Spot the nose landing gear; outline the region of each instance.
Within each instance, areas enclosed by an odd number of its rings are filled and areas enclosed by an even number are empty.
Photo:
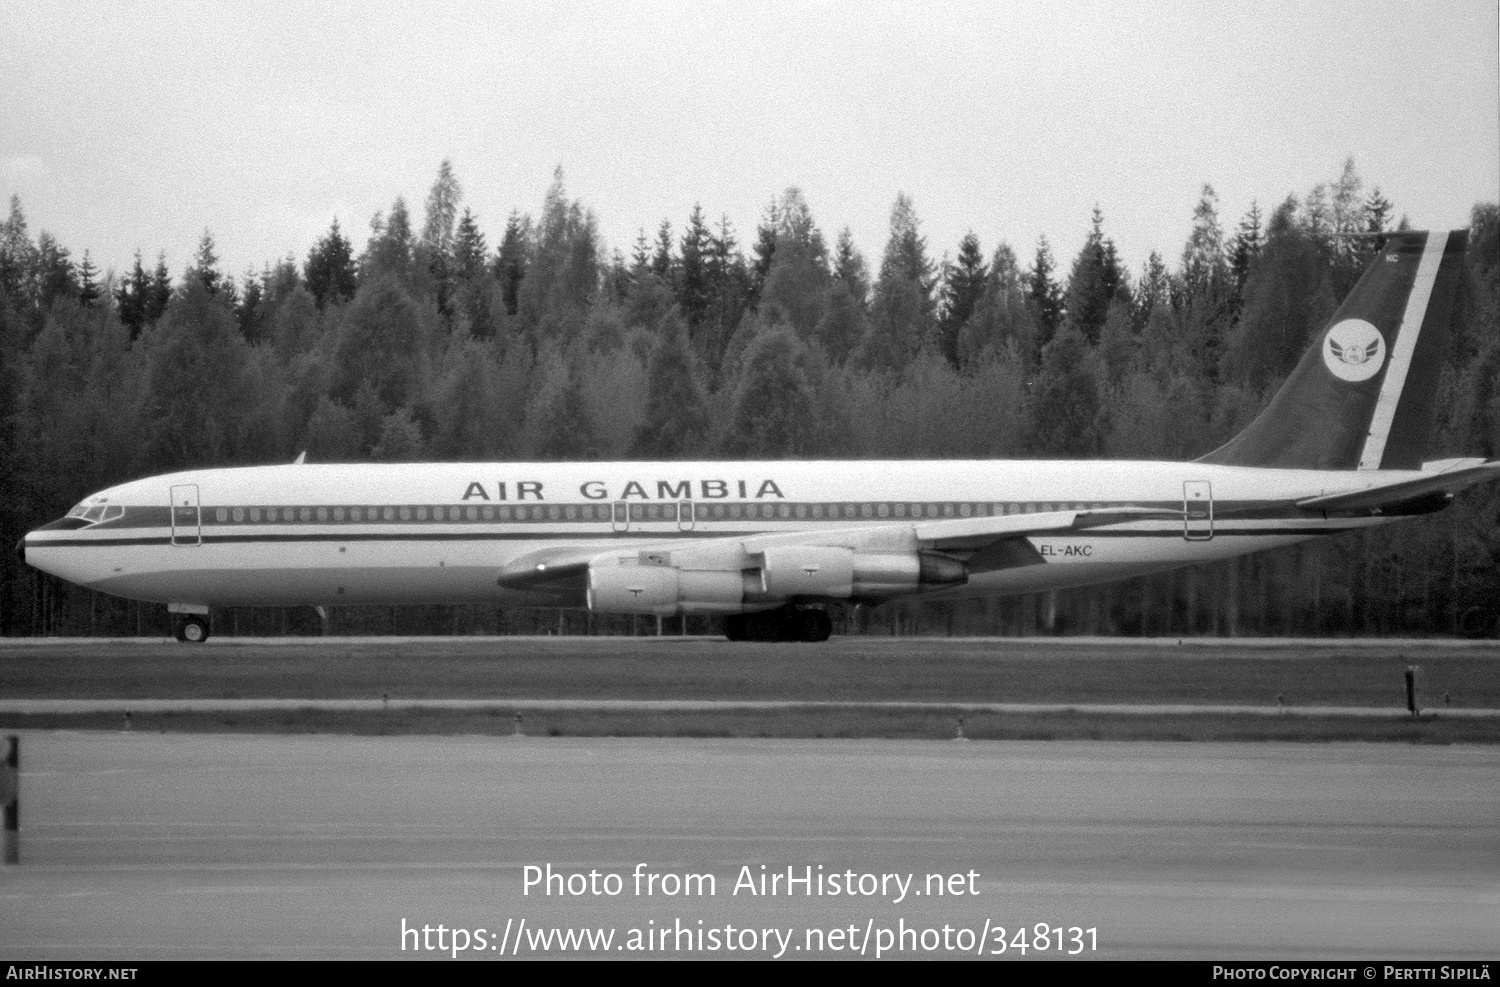
[[[197,644],[205,642],[210,637],[210,625],[207,617],[193,614],[189,614],[178,618],[175,622],[175,635],[178,641],[191,644]]]

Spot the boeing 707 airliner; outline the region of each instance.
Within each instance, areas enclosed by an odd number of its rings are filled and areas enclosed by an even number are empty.
[[[824,461],[290,465],[194,470],[128,482],[97,493],[23,539],[28,564],[96,591],[169,605],[181,640],[205,641],[211,607],[431,603],[566,607],[621,614],[719,614],[731,640],[826,640],[830,602],[879,603],[902,597],[1015,594],[1116,580],[1187,564],[1221,559],[1439,510],[1462,488],[1500,476],[1500,460],[1425,458],[1436,389],[1467,233],[1390,233],[1361,279],[1261,415],[1226,445],[1192,462],[1068,461]]]

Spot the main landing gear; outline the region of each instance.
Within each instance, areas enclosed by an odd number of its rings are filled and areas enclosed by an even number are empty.
[[[732,641],[785,642],[819,642],[828,640],[832,629],[832,620],[824,610],[785,607],[757,613],[729,615],[724,620],[725,635]]]
[[[207,617],[194,614],[180,616],[175,622],[175,635],[178,641],[193,644],[204,643],[210,637],[210,625]]]

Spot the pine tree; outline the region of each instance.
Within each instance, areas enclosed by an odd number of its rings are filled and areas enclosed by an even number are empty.
[[[439,173],[430,190],[426,202],[426,213],[421,242],[432,250],[435,255],[447,258],[452,256],[457,209],[462,197],[462,188],[453,173],[450,159],[441,161]]]
[[[639,284],[645,277],[650,276],[651,256],[650,243],[643,228],[639,228],[632,252],[631,272],[635,283]]]
[[[708,320],[711,325],[710,332],[700,334],[702,349],[712,370],[716,371],[724,349],[735,327],[739,324],[750,301],[750,275],[727,215],[722,215],[718,229],[711,242],[711,253],[708,264],[710,272],[711,310]]]
[[[958,364],[958,338],[963,325],[971,318],[983,295],[987,284],[988,269],[983,257],[977,236],[970,230],[961,241],[956,261],[945,266],[944,274],[942,315],[939,324],[942,353],[951,363]]]
[[[100,297],[100,290],[95,280],[97,271],[90,258],[89,251],[85,250],[83,261],[78,268],[79,280],[79,300],[82,306],[86,308],[93,307]]]
[[[37,262],[36,249],[29,236],[27,223],[18,195],[11,194],[9,217],[0,226],[0,293],[7,295],[18,305],[31,301]]]
[[[414,251],[415,243],[404,198],[396,197],[388,217],[377,213],[371,222],[371,235],[360,263],[360,282],[373,281],[385,274],[395,277],[409,288],[412,284]]]
[[[712,236],[704,220],[701,205],[695,204],[681,241],[678,282],[676,288],[678,304],[691,332],[695,333],[705,320],[712,302],[711,274],[709,267],[712,244]]]
[[[456,230],[453,246],[454,274],[460,281],[472,283],[479,280],[485,269],[488,248],[484,237],[470,211],[466,208]]]
[[[120,320],[127,328],[132,342],[138,337],[146,321],[146,309],[150,286],[150,279],[143,267],[141,251],[136,249],[133,267],[129,275],[122,280],[116,291],[117,310]]]
[[[1170,305],[1174,294],[1173,280],[1159,252],[1152,250],[1143,268],[1142,275],[1134,296],[1135,326],[1137,332],[1143,330],[1156,308]]]
[[[237,316],[240,333],[249,343],[254,344],[260,340],[264,310],[264,287],[251,268],[246,271],[242,281],[244,285],[237,310]]]
[[[770,273],[777,244],[778,231],[781,225],[780,209],[777,198],[773,197],[763,214],[761,222],[757,228],[757,239],[753,249],[754,257],[750,267],[751,285],[749,303],[753,308],[757,305],[766,280]]]
[[[874,291],[874,316],[879,319],[883,305],[888,305],[895,292],[909,288],[914,289],[923,325],[916,327],[917,334],[925,341],[929,336],[936,309],[936,303],[933,294],[936,283],[935,266],[927,256],[925,238],[919,234],[919,223],[911,199],[904,193],[899,192],[891,211],[889,237]]]
[[[1262,215],[1257,202],[1252,201],[1251,209],[1240,223],[1238,231],[1230,246],[1229,253],[1229,266],[1233,284],[1236,312],[1242,303],[1246,283],[1252,266],[1262,247]]]
[[[597,220],[576,201],[570,201],[565,193],[563,173],[559,166],[545,198],[543,213],[534,237],[534,246],[524,280],[519,289],[517,317],[520,330],[532,334],[538,341],[555,340],[565,343],[581,335],[599,282],[599,241]]]
[[[1222,232],[1217,212],[1217,197],[1212,187],[1205,184],[1194,212],[1192,229],[1183,253],[1181,268],[1185,291],[1189,295],[1210,293],[1221,289],[1224,280],[1225,264]]]
[[[1045,346],[1053,337],[1062,321],[1063,305],[1061,288],[1052,280],[1055,264],[1047,239],[1044,234],[1039,240],[1032,268],[1027,277],[1028,300],[1032,315],[1039,331],[1038,346]]]
[[[667,284],[672,284],[675,267],[673,252],[673,241],[670,220],[663,219],[658,230],[655,249],[650,266],[650,272]]]
[[[514,316],[518,310],[519,289],[525,277],[530,255],[531,223],[529,217],[523,217],[514,209],[508,218],[495,263],[495,275],[501,286],[505,306],[508,315]]]
[[[36,256],[37,260],[37,303],[42,312],[50,309],[54,301],[63,298],[76,298],[79,290],[75,269],[68,249],[60,245],[48,231],[43,230],[38,236]]]
[[[352,298],[358,286],[358,277],[351,244],[341,233],[338,221],[335,217],[327,234],[319,240],[311,250],[303,267],[303,275],[306,285],[320,308],[329,304],[340,304]],[[288,286],[283,286],[282,291],[290,290]]]
[[[1388,230],[1389,219],[1393,206],[1391,202],[1385,198],[1377,185],[1372,191],[1365,203],[1365,231],[1372,233],[1384,233]]]
[[[446,318],[453,317],[454,273],[453,245],[458,205],[462,197],[462,190],[452,171],[451,162],[446,159],[441,163],[439,174],[428,194],[425,219],[421,238],[415,249],[415,256],[419,261],[418,268],[430,275],[430,284],[423,284],[423,295],[429,287],[439,312]]]
[[[983,294],[974,312],[960,329],[957,345],[957,354],[961,364],[967,366],[983,359],[986,353],[996,356],[1009,351],[1015,363],[1029,371],[1038,362],[1040,346],[1036,326],[1027,307],[1028,291],[1015,254],[1008,244],[1000,243],[991,260]]]
[[[196,278],[211,296],[218,293],[223,286],[223,278],[217,267],[218,263],[214,240],[210,231],[205,228],[195,255],[194,261],[186,276]]]
[[[145,324],[152,324],[159,320],[164,313],[172,297],[172,285],[164,250],[158,254],[158,261],[153,272],[150,288],[146,295],[144,310]]]
[[[1127,276],[1119,264],[1114,243],[1105,237],[1102,230],[1103,219],[1101,209],[1096,205],[1093,213],[1091,231],[1074,263],[1066,292],[1064,308],[1066,322],[1081,333],[1093,345],[1097,345],[1112,305],[1117,300],[1128,298]]]
[[[846,226],[841,230],[836,244],[833,265],[833,275],[835,280],[842,283],[849,295],[862,309],[868,305],[871,286],[866,262],[854,243],[850,229]]]

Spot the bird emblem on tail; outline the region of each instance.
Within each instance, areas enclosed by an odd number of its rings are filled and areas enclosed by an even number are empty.
[[[1349,382],[1361,382],[1374,377],[1385,363],[1385,349],[1382,336],[1373,324],[1361,319],[1346,319],[1333,326],[1327,333],[1324,351],[1324,364],[1337,378]]]

